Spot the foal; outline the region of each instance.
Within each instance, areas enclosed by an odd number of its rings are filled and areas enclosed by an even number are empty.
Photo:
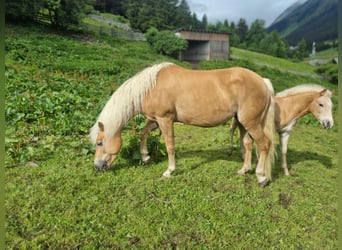
[[[296,121],[300,118],[311,113],[319,120],[323,128],[328,129],[332,127],[334,123],[332,115],[332,105],[331,96],[335,93],[319,85],[309,84],[304,84],[279,92],[275,97],[275,126],[278,133],[279,134],[282,164],[285,175],[289,176],[290,174],[288,169],[286,157],[287,153],[287,147],[290,134],[295,125]],[[240,132],[240,151],[244,159],[246,156],[251,157],[252,145],[252,140],[249,136],[249,140],[242,140],[246,132],[237,119],[234,119],[231,125],[230,132],[230,146],[229,151],[233,148],[233,136],[236,128],[238,125]],[[243,168],[237,172],[243,174],[249,171],[251,164],[248,164],[246,168]],[[264,78],[265,82],[269,80]]]

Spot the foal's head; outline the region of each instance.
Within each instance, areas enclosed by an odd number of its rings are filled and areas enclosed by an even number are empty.
[[[333,122],[332,109],[332,104],[331,97],[333,93],[333,92],[327,89],[324,89],[317,94],[317,96],[313,102],[311,103],[310,108],[311,113],[319,120],[323,127],[323,128],[327,129],[333,127],[334,121]]]
[[[110,167],[112,163],[117,157],[119,153],[122,143],[121,133],[120,132],[116,133],[113,137],[109,138],[106,138],[104,128],[105,130],[103,123],[99,122],[98,121],[98,126],[99,128],[98,133],[96,139],[96,149],[95,153],[94,164],[95,170],[101,171],[102,170],[108,170]]]

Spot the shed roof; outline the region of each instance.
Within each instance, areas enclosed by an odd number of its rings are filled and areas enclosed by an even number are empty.
[[[225,32],[215,31],[211,31],[200,29],[183,28],[182,28],[179,28],[174,31],[176,32],[184,31],[189,32],[195,32],[202,33],[217,34],[225,34],[230,35],[233,33],[229,32]]]

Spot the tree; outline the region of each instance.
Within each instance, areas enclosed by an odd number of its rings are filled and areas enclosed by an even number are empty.
[[[191,28],[196,29],[201,29],[201,23],[198,19],[196,13],[194,13],[192,14],[191,23]]]
[[[246,36],[246,43],[248,47],[249,48],[257,50],[262,39],[264,39],[266,35],[265,25],[265,21],[260,19],[257,19],[252,23],[248,32]]]
[[[78,25],[81,21],[85,14],[86,8],[90,6],[93,2],[90,0],[86,1],[82,0],[46,0],[45,7],[48,9],[51,23],[55,26],[65,28],[72,25]]]
[[[287,55],[287,48],[285,43],[281,38],[280,40],[279,33],[276,31],[274,31],[269,34],[268,34],[260,41],[259,50],[260,52],[278,57],[280,57],[285,58]]]
[[[80,23],[86,11],[92,9],[93,0],[36,0],[32,1],[24,0],[14,0],[10,1],[6,1],[6,18],[17,20],[40,20],[40,14],[44,13],[47,10],[50,23],[54,26],[66,28],[72,25]]]
[[[177,26],[183,27],[187,27],[191,26],[192,20],[192,18],[190,8],[186,0],[182,0],[180,4],[177,6],[176,11]]]
[[[158,31],[158,29],[157,29],[153,27],[149,28],[145,35],[146,38],[148,42],[156,52],[165,55],[176,57],[178,56],[179,52],[186,49],[188,44],[187,45],[187,40],[184,39],[176,36],[173,32],[169,31]]]
[[[297,58],[299,60],[303,60],[303,58],[307,56],[307,54],[306,50],[307,46],[306,42],[304,38],[302,38],[300,42],[298,44],[295,54],[295,58]]]
[[[133,28],[141,30],[142,32],[146,32],[150,27],[155,27],[160,30],[166,29],[171,30],[183,26],[184,17],[186,12],[184,8],[178,9],[178,0],[143,0],[139,1],[133,0],[125,1],[124,7],[126,16],[129,20]],[[177,15],[179,15],[181,12],[183,16],[182,20],[178,20]],[[191,21],[191,14],[189,11],[188,16],[189,14],[188,25]]]
[[[201,28],[205,30],[206,28],[207,30],[208,23],[207,16],[205,13],[202,17],[201,26]]]
[[[236,28],[236,33],[239,38],[240,42],[240,43],[244,43],[246,40],[247,35],[248,31],[248,26],[246,20],[244,18],[240,18]]]
[[[5,16],[7,20],[11,20],[26,21],[34,20],[37,16],[39,12],[43,7],[44,6],[45,0],[34,0],[36,1],[28,0],[12,0],[10,1],[5,1]]]
[[[93,5],[95,10],[97,10],[101,12],[107,12],[116,14],[120,15],[124,15],[124,13],[123,4],[124,0],[95,0],[94,5]]]

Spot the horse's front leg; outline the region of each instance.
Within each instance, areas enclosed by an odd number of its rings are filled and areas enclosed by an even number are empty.
[[[154,121],[149,120],[147,119],[145,127],[142,129],[141,134],[140,152],[142,161],[146,164],[150,161],[150,157],[148,152],[147,143],[147,139],[150,132],[155,129],[158,128],[158,124]]]
[[[163,177],[167,177],[166,178],[170,177],[172,172],[174,171],[176,167],[175,162],[175,155],[174,136],[174,132],[173,119],[172,119],[168,117],[164,118],[157,118],[157,121],[159,125],[161,131],[164,137],[165,143],[167,149],[168,157],[168,165],[167,170],[163,173]]]
[[[283,133],[279,133],[280,142],[280,146],[282,157],[282,167],[286,176],[290,176],[289,170],[288,169],[286,156],[287,154],[287,147],[290,134],[289,132],[285,132]]]

